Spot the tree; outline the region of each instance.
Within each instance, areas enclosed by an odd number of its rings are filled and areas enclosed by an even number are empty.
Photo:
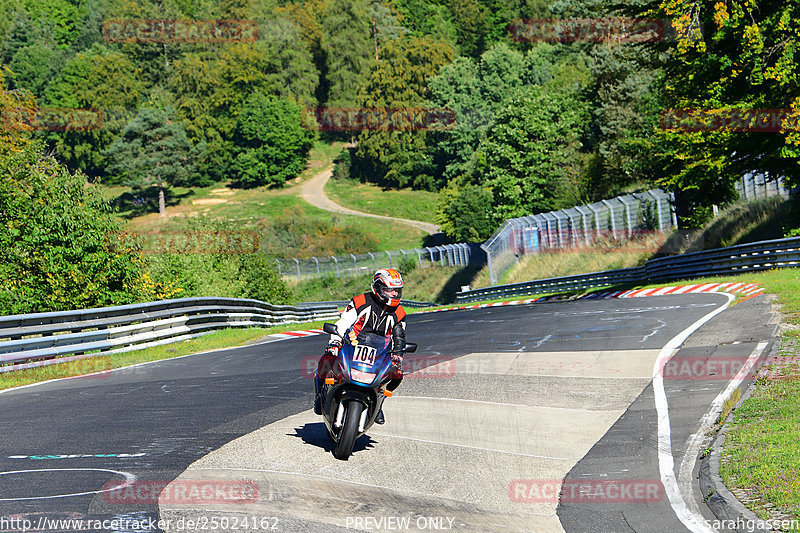
[[[24,149],[32,143],[31,134],[37,111],[36,99],[30,91],[25,89],[19,89],[12,91],[6,91],[5,77],[7,70],[0,69],[0,159],[10,157]]]
[[[57,74],[63,66],[63,57],[62,53],[49,47],[44,44],[36,42],[18,49],[11,61],[9,66],[14,75],[14,87],[25,87],[40,99],[43,95],[45,87]]]
[[[246,100],[233,137],[235,154],[232,166],[232,176],[237,184],[244,187],[253,187],[263,185],[281,186],[289,179],[296,177],[305,167],[309,150],[313,144],[315,132],[301,108],[290,100],[266,95],[257,91]]]
[[[480,186],[467,184],[460,187],[449,187],[442,190],[442,197],[436,211],[436,222],[440,224],[441,231],[456,242],[474,242],[486,240],[492,233],[496,226],[491,214],[494,208],[492,192]]]
[[[449,0],[447,4],[456,28],[458,39],[458,48],[461,55],[475,57],[479,56],[485,50],[485,39],[489,29],[489,19],[486,8],[477,0]]]
[[[478,162],[475,178],[479,178],[492,192],[496,208],[493,213],[496,225],[506,219],[580,204],[583,196],[581,178],[583,174],[580,136],[586,113],[585,106],[574,95],[566,91],[558,92],[537,87],[532,89],[519,90],[506,100],[478,150]]]
[[[0,266],[0,315],[64,310],[132,303],[152,295],[144,289],[142,264],[135,241],[120,232],[119,223],[114,219],[96,187],[89,185],[83,175],[69,172],[52,157],[44,156],[40,143],[34,143],[12,153],[0,153],[0,247],[4,251]]]
[[[327,106],[332,107],[353,107],[356,103],[356,98],[359,88],[364,82],[375,59],[374,44],[372,37],[371,23],[364,0],[330,0],[329,7],[322,22],[322,35],[321,46],[326,56],[326,79],[328,86],[328,95]]]
[[[735,198],[734,182],[746,172],[762,173],[771,179],[783,176],[792,184],[800,184],[800,154],[793,143],[792,123],[787,121],[776,132],[746,131],[746,127],[755,125],[742,111],[758,109],[788,109],[800,105],[800,67],[797,51],[800,44],[800,29],[796,23],[800,14],[800,1],[758,0],[751,2],[700,4],[686,0],[658,0],[648,15],[657,18],[676,18],[679,38],[674,42],[661,43],[665,73],[664,106],[675,109],[694,109],[713,113],[718,117],[745,117],[742,126],[701,128],[697,131],[682,131],[681,127],[667,128],[661,137],[663,143],[658,154],[663,172],[662,185],[677,192],[679,217],[694,224],[702,224],[712,204],[723,204]]]
[[[442,66],[452,61],[453,50],[445,43],[408,36],[404,38],[388,41],[380,51],[380,59],[373,69],[365,86],[358,99],[359,104],[368,110],[373,109],[379,113],[390,110],[396,113],[397,118],[389,128],[380,126],[373,130],[364,130],[359,136],[357,156],[362,175],[388,185],[400,187],[409,186],[432,189],[437,185],[433,176],[433,161],[426,144],[426,128],[436,126],[429,117],[427,104],[430,94],[427,84],[428,80],[437,73]]]
[[[213,181],[226,180],[234,156],[233,137],[239,114],[246,99],[256,91],[291,98],[306,106],[315,105],[314,96],[318,80],[311,53],[301,39],[297,26],[285,19],[279,19],[263,24],[262,39],[253,43],[237,43],[224,46],[218,53],[196,52],[187,54],[173,64],[167,86],[176,97],[177,117],[183,121],[189,138],[196,144],[203,141],[207,144],[206,158],[201,163],[200,173]]]
[[[511,49],[506,44],[499,44],[484,52],[478,60],[462,57],[443,67],[437,76],[430,79],[431,100],[432,106],[453,110],[455,117],[453,127],[441,132],[432,132],[431,139],[437,169],[436,173],[448,181],[474,173],[474,153],[483,138],[501,104],[511,92],[524,84],[527,71],[523,54]]]
[[[165,200],[164,185],[179,184],[194,172],[194,163],[197,153],[189,141],[182,125],[178,122],[173,122],[168,111],[143,106],[139,111],[136,117],[127,124],[120,137],[112,143],[104,155],[110,159],[109,171],[119,175],[129,184],[138,188],[143,188],[156,184],[158,188],[159,202],[159,215],[165,216]]]
[[[641,46],[631,44],[602,43],[591,50],[591,84],[587,90],[592,111],[587,126],[587,151],[592,152],[592,169],[590,173],[590,197],[596,201],[622,194],[627,187],[646,184],[654,184],[659,174],[653,157],[658,141],[657,130],[661,108],[660,88],[663,84],[662,74],[650,65],[650,54]]]
[[[141,70],[123,53],[113,51],[100,44],[95,44],[89,49],[70,58],[56,79],[48,85],[45,91],[45,106],[60,109],[92,109],[101,111],[102,127],[81,131],[52,132],[47,136],[59,155],[70,168],[80,169],[93,178],[101,177],[105,172],[104,150],[111,144],[125,125],[132,117],[146,90],[146,85],[140,78]]]

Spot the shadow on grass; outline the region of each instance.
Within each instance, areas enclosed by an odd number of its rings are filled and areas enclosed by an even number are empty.
[[[453,241],[446,236],[445,234],[440,232],[424,236],[422,242],[422,247],[430,247],[439,246],[452,243]]]
[[[484,263],[478,264],[471,264],[459,270],[451,277],[448,280],[444,286],[436,296],[434,301],[439,304],[450,304],[455,302],[456,298],[456,293],[460,292],[462,285],[469,285],[480,270],[484,267]]]
[[[131,191],[122,194],[110,202],[113,209],[127,219],[130,219],[152,213],[158,213],[158,189],[155,185],[144,189]],[[194,195],[194,191],[190,190],[182,194],[177,194],[165,188],[166,206],[168,207],[178,205],[184,199]]]

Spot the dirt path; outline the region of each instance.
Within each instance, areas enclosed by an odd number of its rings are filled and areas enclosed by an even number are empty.
[[[301,197],[310,204],[321,209],[333,212],[352,215],[363,216],[395,221],[410,225],[430,234],[439,233],[439,228],[437,225],[424,222],[367,213],[356,211],[342,206],[331,201],[325,194],[324,189],[326,183],[332,174],[333,166],[330,167],[317,174],[312,178],[301,185]]]

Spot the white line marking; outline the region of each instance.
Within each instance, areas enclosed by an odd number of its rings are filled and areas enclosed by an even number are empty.
[[[726,296],[727,301],[724,305],[702,317],[669,341],[661,351],[653,369],[653,385],[658,424],[658,453],[660,477],[671,506],[679,519],[692,533],[716,533],[713,529],[708,526],[702,516],[694,514],[687,506],[678,485],[674,471],[674,458],[672,454],[670,422],[668,408],[668,403],[664,387],[662,370],[665,364],[689,336],[714,317],[728,308],[734,297],[731,293],[718,293]]]
[[[95,491],[89,491],[59,495],[10,498],[0,498],[0,501],[16,501],[63,498],[69,497],[103,493],[121,489],[131,485],[136,481],[136,476],[132,474],[108,469],[88,468],[80,468],[58,469],[50,468],[48,469],[22,470],[14,471],[0,472],[0,476],[7,475],[37,472],[53,472],[76,471],[89,471],[108,472],[125,477],[125,481],[120,484],[107,489],[103,489]]]
[[[725,389],[712,401],[710,409],[703,417],[698,431],[689,438],[687,449],[680,466],[678,478],[681,490],[687,502],[689,509],[696,514],[700,516],[700,510],[694,497],[692,478],[692,472],[704,438],[721,413],[725,402],[746,377],[769,343],[763,340],[755,348],[734,378],[730,381]]]

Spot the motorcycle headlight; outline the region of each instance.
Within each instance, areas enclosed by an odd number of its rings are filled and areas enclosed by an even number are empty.
[[[355,369],[351,369],[350,373],[352,381],[355,381],[366,384],[369,384],[373,382],[376,376],[376,373],[370,373]]]

